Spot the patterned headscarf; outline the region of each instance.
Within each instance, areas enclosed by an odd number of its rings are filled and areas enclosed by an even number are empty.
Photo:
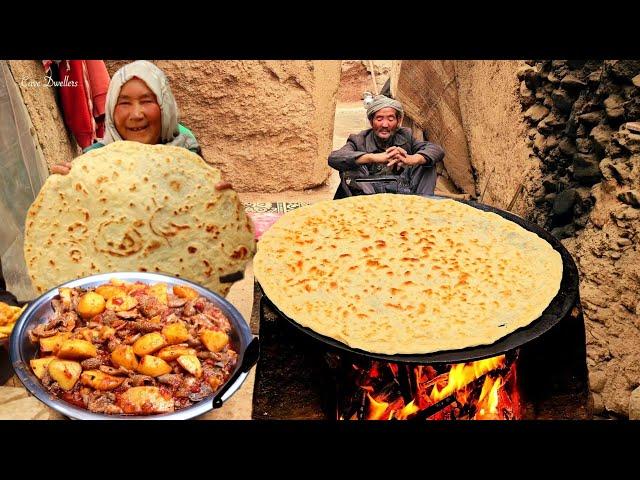
[[[178,127],[178,111],[177,104],[170,88],[168,80],[164,72],[151,62],[140,60],[126,65],[119,69],[114,75],[110,83],[106,98],[105,135],[101,142],[105,145],[114,141],[123,140],[115,126],[114,113],[120,91],[125,83],[135,77],[145,82],[148,87],[155,95],[161,110],[161,143],[186,148],[192,150],[199,148],[194,138],[180,133]]]
[[[370,121],[375,113],[383,108],[390,107],[395,109],[398,113],[398,117],[403,117],[404,111],[402,105],[399,101],[392,99],[383,95],[377,95],[374,99],[369,105],[367,109],[367,116]]]

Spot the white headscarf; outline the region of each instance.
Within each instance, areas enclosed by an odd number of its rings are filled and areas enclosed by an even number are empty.
[[[106,98],[105,135],[101,142],[105,145],[114,141],[123,140],[115,127],[114,118],[114,113],[120,91],[125,83],[135,77],[141,79],[155,95],[161,110],[161,143],[182,147],[192,150],[198,149],[198,142],[193,138],[178,131],[178,110],[176,102],[169,85],[168,79],[162,70],[152,63],[144,60],[139,60],[126,65],[119,69],[114,75],[110,83]]]

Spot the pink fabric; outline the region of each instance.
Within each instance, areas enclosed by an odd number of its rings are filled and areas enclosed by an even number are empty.
[[[254,226],[255,235],[255,239],[258,240],[264,232],[268,230],[284,213],[272,212],[265,212],[261,213],[253,212],[247,212],[247,214],[251,220]]]

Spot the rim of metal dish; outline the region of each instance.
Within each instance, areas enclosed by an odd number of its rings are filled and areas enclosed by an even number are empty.
[[[307,327],[303,326],[283,313],[264,292],[261,285],[262,296],[278,314],[302,332],[330,346],[353,355],[397,363],[427,364],[460,363],[474,361],[497,356],[517,348],[541,336],[552,328],[562,319],[566,317],[578,298],[578,270],[571,256],[561,242],[544,229],[512,213],[472,201],[454,200],[481,210],[495,213],[538,235],[549,243],[562,256],[563,272],[559,291],[539,317],[528,325],[517,330],[499,339],[495,343],[462,349],[441,351],[423,354],[404,354],[388,355],[356,349],[334,339],[320,334]],[[446,200],[448,197],[429,196],[429,198]]]
[[[93,275],[64,283],[46,292],[29,304],[14,326],[10,344],[10,357],[14,371],[27,390],[48,406],[63,415],[72,419],[87,420],[97,419],[110,420],[181,420],[194,418],[213,409],[212,400],[229,382],[234,382],[224,393],[221,400],[225,401],[238,390],[248,375],[248,371],[241,371],[246,348],[254,338],[247,323],[237,309],[225,298],[203,287],[188,280],[160,273],[138,272],[113,272]],[[140,281],[164,281],[171,285],[177,284],[190,286],[207,299],[211,300],[224,311],[232,323],[239,343],[238,361],[227,381],[215,392],[189,407],[171,413],[147,415],[112,415],[95,413],[75,406],[49,393],[31,371],[28,363],[30,359],[23,358],[22,338],[26,335],[27,321],[35,310],[39,308],[43,303],[48,302],[56,295],[59,288],[66,287],[81,287],[105,283],[112,278]]]

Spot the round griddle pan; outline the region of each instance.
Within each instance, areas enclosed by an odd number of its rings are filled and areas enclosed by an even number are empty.
[[[263,292],[263,297],[280,316],[304,333],[327,345],[346,352],[353,355],[366,357],[389,362],[419,364],[464,363],[497,356],[513,350],[543,335],[565,317],[576,303],[578,298],[579,277],[576,265],[569,253],[560,242],[548,232],[540,227],[509,212],[483,204],[472,201],[456,200],[483,211],[492,212],[536,234],[551,244],[554,249],[560,253],[563,265],[563,273],[559,291],[538,319],[529,324],[503,337],[491,344],[455,350],[449,350],[423,354],[404,354],[390,355],[375,353],[353,348],[332,338],[319,334],[311,329],[301,325],[280,311]],[[431,196],[427,198],[445,199],[445,197]]]

